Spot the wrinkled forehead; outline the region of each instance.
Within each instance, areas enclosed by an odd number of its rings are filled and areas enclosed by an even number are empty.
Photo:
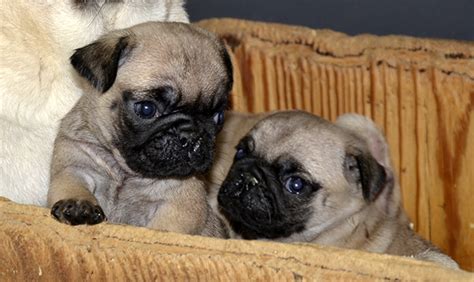
[[[288,154],[305,159],[309,157],[320,160],[329,160],[345,153],[347,137],[340,129],[328,122],[308,122],[302,121],[298,123],[289,121],[279,120],[268,120],[259,124],[251,133],[255,143],[255,150],[263,154],[272,161],[279,157],[279,155]]]
[[[251,133],[253,139],[255,144],[255,152],[260,155],[265,157],[268,162],[273,163],[285,158],[291,158],[310,174],[317,177],[327,178],[325,181],[335,181],[343,177],[343,172],[342,170],[348,142],[350,142],[350,136],[345,132],[333,124],[327,121],[313,116],[300,118],[296,116],[293,118],[268,118],[257,125]],[[319,181],[324,181],[323,179],[316,179]]]
[[[231,78],[231,71],[226,64],[225,51],[218,41],[204,34],[199,33],[184,28],[183,33],[175,33],[168,30],[166,34],[156,34],[152,32],[137,35],[137,42],[128,59],[119,70],[118,80],[123,79],[127,88],[136,89],[142,87],[154,87],[169,86],[179,91],[186,92],[182,97],[198,97],[211,99],[216,94],[220,94],[225,91]]]

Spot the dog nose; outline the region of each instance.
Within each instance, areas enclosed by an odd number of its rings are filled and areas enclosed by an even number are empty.
[[[179,136],[179,141],[182,147],[185,148],[189,146],[193,141],[195,139],[196,135],[195,131],[195,127],[192,123],[187,121],[184,121],[180,123],[175,127],[171,130],[178,136]]]
[[[171,114],[160,118],[160,122],[157,122],[155,126],[154,131],[160,133],[166,132],[170,133],[175,134],[181,131],[187,131],[191,130],[196,127],[191,116],[179,112],[177,113]]]
[[[170,133],[177,134],[188,134],[196,130],[196,125],[191,117],[183,114],[177,113],[178,114],[171,115],[167,117],[167,119],[166,123],[168,128],[167,129]]]
[[[247,191],[254,188],[254,187],[263,185],[264,179],[264,173],[261,169],[256,166],[252,166],[246,171],[242,173],[241,172],[241,177],[243,184],[243,188]]]
[[[176,123],[176,129],[181,132],[185,132],[194,131],[196,127],[196,126],[191,119],[181,119],[183,120],[178,120],[180,121]]]
[[[255,177],[253,173],[247,172],[245,172],[240,174],[240,183],[243,183],[243,188],[246,190],[248,190],[253,187],[259,184],[260,182],[260,180]]]

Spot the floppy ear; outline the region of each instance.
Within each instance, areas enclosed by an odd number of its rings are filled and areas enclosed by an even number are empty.
[[[364,116],[356,114],[345,114],[338,117],[335,123],[337,126],[341,127],[355,135],[365,141],[372,156],[378,163],[388,170],[392,171],[392,167],[389,149],[387,142],[382,132],[372,120]]]
[[[113,84],[116,78],[117,72],[119,67],[123,61],[128,55],[133,47],[132,46],[130,36],[125,36],[121,37],[105,37],[94,42],[84,47],[77,49],[70,58],[70,61],[75,70],[83,77],[87,79],[97,90],[103,93],[107,91]]]
[[[350,132],[364,141],[368,147],[364,148],[350,148],[346,156],[345,163],[346,176],[348,176],[352,179],[357,179],[361,183],[363,195],[366,200],[374,201],[381,192],[393,179],[393,171],[391,163],[389,148],[384,136],[372,120],[364,116],[355,114],[346,114],[339,117],[336,121],[336,125]],[[354,144],[355,147],[359,146]]]
[[[385,170],[370,154],[361,152],[353,152],[355,153],[348,152],[345,157],[344,166],[345,171],[344,171],[346,178],[353,182],[360,183],[364,199],[371,202],[375,200],[387,184],[387,175]]]

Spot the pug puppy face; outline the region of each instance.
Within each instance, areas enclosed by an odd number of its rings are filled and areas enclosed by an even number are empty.
[[[116,154],[134,172],[146,177],[181,177],[204,172],[210,167],[213,157],[215,135],[221,129],[224,119],[224,113],[232,83],[232,69],[229,57],[222,43],[213,35],[201,29],[186,24],[170,23],[161,23],[156,25],[143,24],[130,29],[114,32],[98,41],[77,50],[71,58],[72,65],[94,88],[84,102],[84,107],[88,109],[89,120],[95,120],[91,124],[103,144]]]
[[[259,122],[239,143],[233,164],[218,194],[219,211],[225,216],[235,233],[246,239],[266,239],[291,240],[295,237],[305,237],[300,241],[310,241],[318,234],[328,229],[360,211],[378,196],[390,180],[384,168],[375,160],[365,142],[342,127],[311,114],[293,111],[277,113]]]

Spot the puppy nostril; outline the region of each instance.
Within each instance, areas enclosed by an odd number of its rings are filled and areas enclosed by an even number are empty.
[[[202,138],[199,138],[196,142],[196,143],[193,148],[193,152],[197,152],[200,148],[201,146]]]
[[[179,140],[181,144],[182,147],[184,148],[188,146],[189,144],[189,140],[187,138],[183,137],[182,136]]]
[[[249,184],[253,185],[251,186],[257,186],[255,185],[259,184],[259,182],[257,178],[253,176],[250,178],[249,179]]]

